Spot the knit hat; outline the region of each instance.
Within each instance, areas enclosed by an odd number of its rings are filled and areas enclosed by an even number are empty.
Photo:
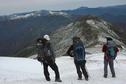
[[[50,39],[49,35],[44,35],[44,37],[42,37],[49,41]]]
[[[79,37],[75,36],[71,39],[75,40],[76,39],[81,39]]]
[[[110,37],[106,37],[107,41],[114,40]]]

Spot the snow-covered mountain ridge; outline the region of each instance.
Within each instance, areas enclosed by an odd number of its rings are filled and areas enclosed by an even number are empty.
[[[93,16],[85,16],[83,17],[82,17],[78,20],[73,23],[69,24],[69,25],[59,29],[51,34],[50,33],[51,38],[51,42],[53,43],[56,53],[59,57],[59,55],[64,55],[66,52],[68,48],[72,43],[72,38],[75,36],[79,36],[84,43],[87,49],[88,48],[97,48],[92,50],[95,51],[93,50],[97,51],[101,51],[102,46],[106,41],[106,37],[108,37],[108,36],[113,38],[117,45],[121,47],[122,46],[126,46],[121,41],[119,36],[112,30],[112,25],[104,20],[100,19],[99,17]],[[89,51],[89,53],[93,53],[91,52]]]

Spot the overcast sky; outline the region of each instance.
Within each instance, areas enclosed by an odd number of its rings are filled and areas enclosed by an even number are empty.
[[[5,15],[15,13],[24,12],[36,10],[40,10],[44,9],[53,10],[70,9],[74,9],[82,6],[93,7],[109,6],[115,5],[119,5],[126,4],[126,0],[0,0],[0,15]]]

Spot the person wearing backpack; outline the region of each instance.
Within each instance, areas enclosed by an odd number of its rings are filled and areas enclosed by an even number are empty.
[[[103,46],[102,50],[104,53],[104,78],[107,78],[108,72],[108,68],[107,70],[108,64],[109,64],[112,75],[113,79],[114,78],[116,77],[114,67],[114,61],[117,55],[118,50],[119,51],[117,47],[112,38],[108,37],[106,37],[107,41],[108,42],[104,45]]]
[[[85,78],[85,80],[89,81],[88,80],[88,74],[85,67],[86,62],[85,57],[85,49],[83,43],[80,38],[75,36],[74,38],[73,36],[73,43],[69,48],[67,52],[68,55],[72,57],[74,57],[74,61],[76,68],[78,76],[78,80],[82,80],[82,72]]]
[[[43,64],[44,74],[45,77],[47,81],[50,81],[51,80],[49,75],[50,75],[48,70],[48,66],[52,67],[51,68],[55,73],[55,82],[62,82],[62,79],[61,81],[60,76],[57,64],[55,62],[55,57],[54,52],[52,48],[51,43],[49,41],[50,39],[48,35],[43,35],[45,36],[37,41],[40,41],[40,43],[41,44],[37,45],[38,51],[38,56],[37,57],[38,61],[42,63]]]

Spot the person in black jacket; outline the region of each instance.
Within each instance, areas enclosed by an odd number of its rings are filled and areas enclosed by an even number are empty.
[[[73,37],[73,43],[69,48],[67,52],[68,55],[72,57],[74,57],[74,61],[76,68],[78,76],[78,80],[82,80],[82,74],[83,72],[83,74],[85,78],[85,80],[89,81],[88,80],[88,74],[85,67],[86,60],[85,59],[85,49],[83,43],[80,39],[79,37]],[[80,51],[78,50],[79,54],[83,56],[78,58],[80,59],[78,59],[76,52],[76,48],[78,47],[79,44],[81,46],[80,49],[79,47]],[[81,48],[81,47],[82,47],[82,51]],[[82,72],[81,71],[82,69]]]
[[[52,48],[51,43],[49,41],[50,39],[48,35],[44,35],[44,36],[45,37],[40,39],[40,37],[37,41],[39,42],[37,42],[38,56],[37,57],[38,61],[39,61],[43,64],[44,74],[45,77],[47,81],[50,81],[51,80],[49,75],[50,75],[48,71],[48,66],[50,66],[53,71],[54,69],[55,75],[55,82],[62,82],[60,78],[60,76],[59,72],[58,67],[55,62],[55,57],[54,52]]]

